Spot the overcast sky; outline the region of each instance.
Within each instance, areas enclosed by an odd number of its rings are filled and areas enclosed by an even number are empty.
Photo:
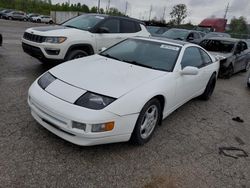
[[[236,17],[243,16],[247,18],[248,23],[250,23],[250,0],[114,0],[110,0],[110,7],[114,7],[118,8],[121,12],[125,12],[126,2],[128,2],[128,7],[127,14],[131,17],[142,19],[149,19],[149,13],[150,7],[152,4],[152,10],[151,19],[155,17],[159,19],[163,17],[164,7],[166,7],[165,21],[167,21],[170,19],[169,14],[173,6],[177,4],[182,3],[186,4],[188,9],[188,16],[185,20],[186,23],[190,21],[194,24],[198,24],[203,18],[214,16],[223,18],[227,4],[228,2],[230,5],[229,11],[227,15],[228,21],[234,16]],[[98,0],[52,0],[53,3],[61,3],[65,2],[76,3],[80,2],[81,4],[85,4],[91,7],[97,5]],[[101,8],[106,8],[108,0],[101,0]]]

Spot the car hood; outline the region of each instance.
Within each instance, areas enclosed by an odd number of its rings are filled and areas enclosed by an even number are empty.
[[[161,71],[159,71],[134,65],[127,63],[108,58],[98,55],[95,55],[87,57],[78,59],[64,63],[51,69],[49,72],[59,79],[69,84],[82,89],[96,93],[116,98],[118,98],[143,84],[145,84],[152,80],[162,76],[168,73]]]
[[[216,57],[220,60],[225,59],[232,56],[234,54],[230,53],[227,53],[213,52],[210,51],[209,53],[215,57]]]
[[[36,35],[49,36],[69,36],[73,33],[75,34],[76,32],[81,31],[81,33],[85,32],[87,33],[88,31],[81,30],[73,28],[62,26],[54,25],[56,26],[46,26],[30,28],[25,31]]]

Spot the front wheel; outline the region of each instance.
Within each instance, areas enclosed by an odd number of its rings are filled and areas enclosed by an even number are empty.
[[[144,106],[140,113],[135,126],[133,132],[131,136],[131,142],[137,145],[142,145],[149,141],[152,136],[155,129],[156,125],[158,125],[161,118],[161,112],[162,114],[160,102],[156,99],[152,99],[144,105]]]
[[[246,62],[245,69],[244,67],[243,72],[247,72],[249,70],[250,66],[250,62]]]
[[[74,50],[72,51],[68,54],[66,59],[67,61],[70,60],[76,59],[84,57],[88,55],[85,51],[81,50]]]
[[[234,68],[232,64],[230,64],[227,69],[226,71],[225,78],[228,79],[233,76],[234,72]]]
[[[211,96],[214,90],[216,83],[216,76],[214,73],[209,80],[209,81],[205,89],[205,90],[202,95],[199,96],[200,99],[204,100],[208,100]]]

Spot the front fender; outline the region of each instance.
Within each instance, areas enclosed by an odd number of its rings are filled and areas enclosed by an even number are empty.
[[[164,76],[159,78],[158,78],[148,83],[146,83],[139,87],[132,90],[122,96],[112,103],[107,107],[106,106],[106,110],[115,114],[122,116],[130,114],[135,114],[140,112],[145,104],[151,99],[159,95],[163,96],[165,100],[164,109],[164,110],[170,106],[173,101],[169,101],[174,97],[175,93],[176,82],[172,82],[169,80],[175,80],[167,77],[170,77],[168,76]]]

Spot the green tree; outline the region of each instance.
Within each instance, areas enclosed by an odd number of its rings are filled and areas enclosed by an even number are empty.
[[[242,16],[237,19],[236,17],[232,18],[230,23],[229,28],[231,33],[245,34],[249,33],[248,32],[247,22],[245,17]]]
[[[171,12],[170,13],[171,20],[170,22],[175,25],[180,25],[184,20],[187,16],[187,6],[184,4],[178,4],[173,7]]]

